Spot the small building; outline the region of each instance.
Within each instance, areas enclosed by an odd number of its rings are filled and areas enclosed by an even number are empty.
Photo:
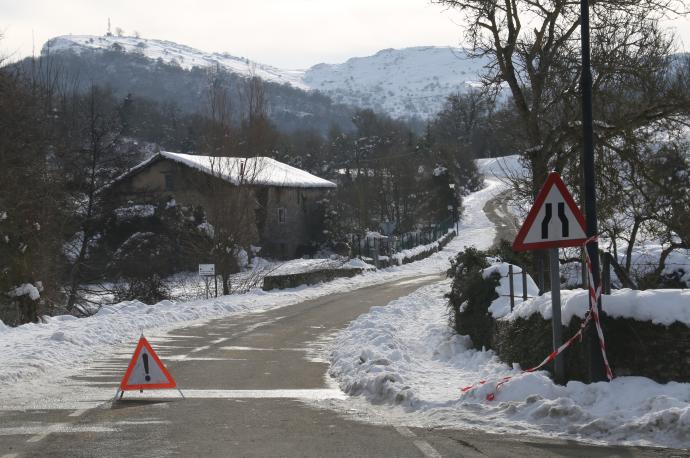
[[[291,258],[304,254],[312,244],[314,227],[318,223],[317,203],[329,189],[336,188],[335,184],[304,171],[267,157],[244,158],[201,156],[168,152],[160,152],[116,179],[108,188],[108,193],[114,193],[113,198],[121,201],[146,202],[159,202],[165,199],[174,199],[180,205],[208,208],[209,199],[214,199],[214,206],[225,193],[229,196],[240,188],[249,189],[253,196],[256,230],[259,235],[262,254],[283,258]],[[214,184],[214,195],[209,195],[209,182]]]

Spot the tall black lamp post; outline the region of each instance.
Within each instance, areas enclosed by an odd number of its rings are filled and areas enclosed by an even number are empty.
[[[583,151],[582,157],[584,184],[584,199],[587,236],[592,237],[598,233],[598,227],[596,209],[596,196],[593,133],[592,97],[592,80],[590,54],[589,5],[589,0],[581,0],[581,30],[582,64],[581,83],[582,101]],[[590,325],[589,337],[590,341],[590,362],[589,373],[591,382],[603,381],[607,380],[599,339],[595,327]],[[593,272],[594,288],[598,288],[600,282],[599,267],[598,242],[588,243],[587,248]],[[600,316],[602,312],[601,297],[596,305]]]

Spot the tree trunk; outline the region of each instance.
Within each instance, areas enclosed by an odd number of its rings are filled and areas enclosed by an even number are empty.
[[[221,272],[222,283],[222,287],[223,295],[229,295],[230,293],[230,274],[227,272]]]

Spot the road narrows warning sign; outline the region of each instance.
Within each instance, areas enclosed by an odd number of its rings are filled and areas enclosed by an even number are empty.
[[[122,392],[132,390],[173,389],[177,388],[176,382],[144,336],[142,335],[140,338],[131,360],[119,387],[118,394]]]
[[[578,246],[586,241],[585,220],[577,205],[557,172],[551,172],[546,180],[513,243],[513,250],[520,251]]]

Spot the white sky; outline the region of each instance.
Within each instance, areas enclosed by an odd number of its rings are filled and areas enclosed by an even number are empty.
[[[425,45],[458,46],[461,39],[460,15],[424,0],[115,0],[0,0],[0,31],[5,35],[0,44],[0,55],[10,55],[12,60],[32,54],[32,40],[37,54],[47,39],[60,35],[105,34],[109,16],[113,27],[121,27],[127,35],[137,31],[144,37],[170,40],[206,51],[224,52],[284,68],[305,68],[320,62],[339,63],[350,57],[370,55],[382,49]],[[685,49],[690,49],[690,21],[685,19],[671,22],[685,43]]]

